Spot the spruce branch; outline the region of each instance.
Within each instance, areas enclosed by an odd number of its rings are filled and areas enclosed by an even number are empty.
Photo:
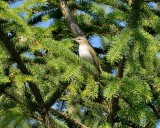
[[[1,35],[0,39],[2,43],[8,51],[13,59],[17,64],[18,68],[21,70],[22,74],[28,75],[32,75],[31,74],[26,67],[22,60],[20,56],[13,45],[13,43],[3,31],[4,30],[0,30],[0,35]],[[50,128],[53,126],[50,123],[50,118],[49,120],[48,112],[45,107],[44,102],[44,101],[40,92],[40,90],[36,85],[36,84],[32,82],[28,82],[28,84],[30,88],[33,93],[38,104],[41,109],[40,108],[40,112],[43,117],[43,121],[45,125],[46,128]]]
[[[31,74],[26,67],[17,51],[16,50],[13,45],[13,42],[8,38],[7,34],[4,33],[3,30],[0,30],[0,36],[1,34],[0,39],[2,42],[2,43],[8,51],[13,59],[17,64],[18,68],[20,69],[23,74],[27,75],[31,75]],[[43,106],[44,102],[41,94],[40,91],[35,84],[36,83],[28,82],[29,84],[29,86],[32,91],[34,96],[35,96],[37,103],[39,103],[40,106]]]
[[[135,122],[129,121],[127,119],[127,121],[121,118],[116,117],[116,119],[115,117],[116,122],[121,122],[126,125],[133,128],[143,128],[141,126],[134,123]]]
[[[123,78],[124,66],[125,62],[124,57],[119,63],[117,76],[119,77],[117,78]]]
[[[3,91],[3,94],[8,98],[19,104],[24,105],[25,105],[25,102],[23,102],[17,98],[13,95],[7,92],[8,91]]]
[[[83,124],[74,119],[71,118],[67,115],[63,114],[60,112],[56,110],[52,109],[50,109],[51,114],[52,113],[60,118],[64,119],[65,121],[73,125],[74,126],[81,128],[86,128],[88,127]]]
[[[151,108],[158,119],[160,118],[160,107],[156,107],[153,103],[148,103],[148,106]]]
[[[119,97],[113,97],[111,103],[112,104],[111,107],[111,111],[108,116],[108,120],[112,125],[113,126],[116,121],[117,123],[116,117],[117,119],[117,113],[119,109],[119,104],[118,106],[119,102]],[[124,71],[124,67],[125,61],[123,58],[119,63],[117,77],[119,78],[123,78]],[[129,123],[132,124],[134,123]]]
[[[157,98],[157,94],[156,90],[153,85],[149,84],[149,86],[151,90],[152,96],[153,94],[153,102],[151,102],[150,101],[147,105],[151,108],[158,119],[160,118],[160,106],[157,107],[154,103],[153,104],[154,100],[155,102]]]
[[[80,28],[75,22],[73,17],[70,11],[66,2],[64,1],[66,0],[60,0],[60,5],[61,11],[65,19],[68,24],[68,25],[72,31],[75,36],[83,36],[84,34],[84,33]]]
[[[57,88],[55,93],[53,94],[52,95],[49,99],[50,100],[46,100],[48,101],[44,104],[47,104],[45,105],[48,110],[57,100],[58,99],[59,99],[61,95],[65,90],[68,86],[70,84],[66,83],[62,83],[61,81],[61,86],[60,86]]]

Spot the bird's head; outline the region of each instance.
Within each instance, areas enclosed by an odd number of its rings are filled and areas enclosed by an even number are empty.
[[[84,44],[89,42],[88,41],[86,38],[82,36],[79,36],[73,39],[73,40],[80,44]]]

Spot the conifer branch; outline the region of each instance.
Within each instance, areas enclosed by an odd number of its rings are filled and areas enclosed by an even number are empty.
[[[99,127],[103,127],[104,124],[110,123],[112,128],[118,124],[121,127],[143,128],[154,127],[156,122],[160,117],[160,104],[158,99],[159,95],[158,91],[159,89],[158,82],[160,75],[158,69],[159,63],[155,57],[158,51],[158,45],[159,37],[155,35],[159,34],[159,11],[155,8],[150,7],[150,2],[154,2],[159,5],[159,0],[124,0],[120,2],[108,0],[74,1],[72,0],[53,0],[41,1],[42,5],[34,5],[39,1],[33,0],[32,2],[28,1],[18,7],[13,9],[8,6],[8,1],[0,3],[2,15],[1,18],[7,21],[0,24],[0,45],[4,45],[0,49],[0,64],[3,64],[0,68],[0,91],[3,108],[1,113],[6,112],[7,105],[15,102],[13,108],[22,107],[21,110],[28,111],[27,115],[28,119],[35,119],[37,123],[35,127],[56,128],[61,127],[64,123],[66,127],[78,127],[82,128],[91,127],[95,124]],[[74,45],[67,41],[64,45],[56,45],[60,42],[53,42],[52,38],[60,40],[84,34],[88,36],[94,34],[107,36],[105,41],[106,52],[99,48],[94,49],[100,54],[107,55],[102,62],[109,74],[116,65],[118,71],[115,77],[108,74],[100,79],[93,73],[93,78],[86,80],[85,68],[90,72],[94,72],[91,67],[82,61],[71,51],[64,48],[75,49]],[[29,44],[26,48],[24,43],[12,41],[4,30],[5,26],[11,33],[13,37],[20,34],[24,35],[28,32],[28,37],[36,33],[35,39],[41,38],[42,45],[34,46]],[[16,15],[22,12],[27,12],[28,16],[24,18],[29,23],[37,23],[43,19],[55,19],[50,28],[42,34],[42,29],[32,27],[32,32],[22,18]],[[6,121],[9,119],[13,120],[18,125],[27,119],[22,111],[13,112],[14,113],[7,113],[0,122],[1,126],[5,122],[8,127],[11,123]],[[62,96],[66,103],[78,106],[72,111],[73,117],[62,111],[65,106],[61,107],[61,102],[57,102]],[[113,11],[106,14],[102,9],[101,4],[109,6]],[[17,113],[24,118],[20,120],[13,116]],[[34,56],[34,59],[26,56],[26,52]],[[53,109],[51,106],[58,103],[57,109]],[[22,83],[27,80],[26,88],[24,88]],[[79,16],[77,12],[77,9],[83,12]],[[143,118],[139,112],[145,113],[145,117]],[[82,64],[84,67],[84,73],[81,72]],[[12,66],[13,62],[16,63],[16,67]],[[69,89],[69,93],[66,93],[66,88]],[[11,55],[6,56],[6,51]],[[91,87],[96,81],[96,86]],[[126,23],[125,27],[120,23]],[[37,83],[44,85],[39,87]],[[68,105],[66,109],[72,109]],[[36,66],[31,64],[29,63],[36,63]],[[75,83],[70,84],[70,80]],[[41,14],[38,16],[36,11]],[[68,65],[69,61],[73,64]],[[35,75],[36,79],[32,79]],[[6,103],[5,99],[9,99]],[[116,64],[111,66],[111,63]],[[27,65],[31,66],[28,69]],[[37,82],[30,82],[27,81],[35,81]],[[23,92],[16,92],[20,90]],[[14,75],[9,74],[14,73]]]
[[[113,97],[111,103],[112,104],[111,107],[111,112],[108,117],[108,121],[112,124],[112,127],[116,121],[117,115],[117,113],[119,109],[118,103],[119,101],[119,97]],[[117,77],[119,78],[123,78],[124,68],[124,59],[122,59],[119,63]]]
[[[30,105],[32,104],[29,104],[23,101],[11,94],[6,91],[3,91],[3,94],[8,98],[12,100],[21,106],[23,106],[27,108],[30,107],[28,108],[34,107]],[[31,109],[36,111],[38,110],[36,110],[37,106],[33,106],[35,107]]]
[[[73,17],[71,13],[65,0],[60,0],[60,5],[61,11],[65,19],[68,24],[68,25],[72,31],[75,36],[83,36],[84,34],[84,33],[80,28],[75,22]]]
[[[113,97],[111,101],[111,105],[110,112],[107,118],[108,122],[111,123],[112,127],[116,121],[117,123],[116,116],[119,109],[118,103],[119,101],[118,97]]]
[[[1,34],[0,39],[2,42],[2,43],[6,48],[15,62],[16,62],[18,67],[21,71],[22,73],[27,75],[31,75],[31,74],[26,67],[22,61],[21,57],[20,56],[14,47],[12,42],[8,37],[3,31],[4,30],[0,30],[0,36]],[[29,84],[29,86],[33,93],[37,102],[37,104],[38,102],[41,107],[44,103],[42,96],[40,93],[40,91],[34,83],[30,82],[28,82]]]
[[[53,127],[50,121],[50,118],[48,112],[48,110],[42,114],[43,121],[45,126],[45,128],[55,128],[54,125]]]
[[[127,121],[123,119],[121,119],[117,117],[115,118],[116,122],[124,122],[122,123],[133,128],[143,128],[141,126],[134,123],[135,122],[129,121],[127,119]]]
[[[119,77],[117,78],[122,78],[123,76],[124,68],[124,64],[125,62],[124,57],[119,63],[117,76]]]
[[[158,107],[155,105],[153,105],[155,104],[151,102],[147,104],[153,111],[154,113],[157,117],[158,118],[160,118],[160,107]],[[152,86],[154,85],[149,84],[149,86],[151,90],[151,92],[153,96],[153,101],[155,101],[156,100],[158,95],[157,94],[155,91],[157,90]]]
[[[23,104],[24,106],[25,103],[21,101],[17,98],[11,94],[6,91],[3,91],[3,94],[10,99],[19,104]]]
[[[31,117],[39,121],[43,121],[44,120],[40,117],[36,116],[33,114],[31,114]]]
[[[156,107],[154,104],[150,103],[148,103],[148,106],[152,109],[154,113],[157,117],[159,120],[160,118],[160,107]]]
[[[27,75],[31,75],[31,74],[26,67],[22,61],[21,57],[20,56],[16,50],[13,45],[13,43],[8,37],[1,29],[0,31],[0,35],[1,35],[0,39],[2,42],[2,43],[8,51],[13,59],[17,64],[18,68],[20,69],[23,74]],[[45,125],[45,128],[50,128],[53,126],[51,126],[48,114],[48,111],[43,107],[45,107],[44,105],[44,101],[40,92],[39,88],[37,88],[36,84],[32,82],[28,82],[30,88],[33,93],[33,95],[34,95],[37,102],[41,110],[40,111],[43,116],[43,120]]]
[[[50,112],[57,115],[59,118],[64,118],[62,119],[66,120],[66,122],[70,123],[75,126],[81,128],[87,128],[87,126],[86,126],[74,119],[73,119],[66,115],[61,113],[61,112],[58,111],[53,109],[50,109]]]
[[[46,105],[47,110],[48,109],[54,104],[55,101],[56,103],[57,99],[59,99],[61,95],[65,90],[68,86],[70,84],[65,83],[61,83],[61,84],[62,85],[57,88],[55,93],[51,95],[53,96],[51,97],[50,97],[48,101],[47,100],[45,107]]]

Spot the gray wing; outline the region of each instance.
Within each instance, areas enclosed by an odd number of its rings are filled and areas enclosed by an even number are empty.
[[[99,63],[95,52],[91,46],[89,46],[90,48],[90,50],[89,50],[91,54],[93,59],[94,59],[94,64],[100,73],[101,73],[100,63],[99,65]]]

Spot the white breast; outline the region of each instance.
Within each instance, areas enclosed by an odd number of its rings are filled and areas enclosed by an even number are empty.
[[[87,45],[83,44],[80,44],[79,47],[79,56],[85,60],[93,64],[94,63],[93,60],[92,56],[89,50]]]

